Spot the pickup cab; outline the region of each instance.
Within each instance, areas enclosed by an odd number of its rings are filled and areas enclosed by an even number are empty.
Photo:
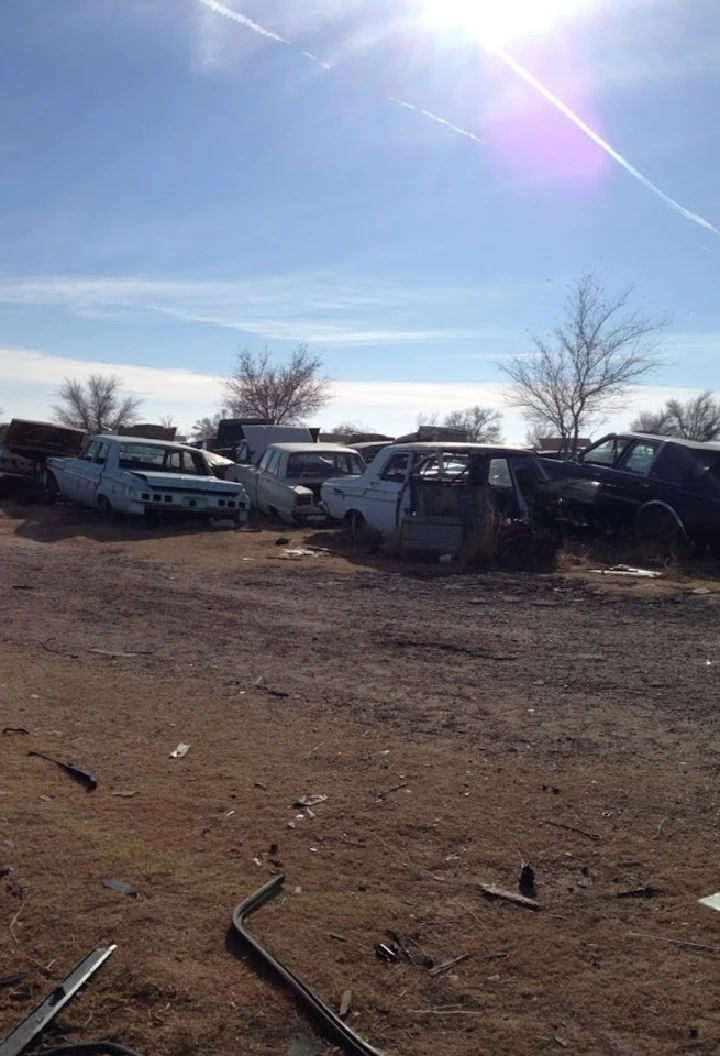
[[[347,480],[362,473],[366,465],[358,453],[344,446],[318,443],[275,443],[267,446],[258,464],[249,465],[239,464],[228,468],[225,479],[238,481],[243,484],[253,506],[262,512],[291,524],[300,525],[323,524],[327,519],[327,513],[321,502],[321,489],[324,481],[331,477]]]
[[[51,499],[61,498],[85,506],[95,508],[108,518],[117,513],[136,517],[178,515],[209,519],[231,519],[238,527],[246,522],[250,505],[243,485],[218,479],[201,451],[178,443],[102,435],[91,438],[80,458],[49,458],[46,463],[45,486]]]

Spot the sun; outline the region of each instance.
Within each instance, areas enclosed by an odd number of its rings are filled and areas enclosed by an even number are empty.
[[[423,21],[427,24],[448,29],[460,29],[489,45],[501,45],[514,37],[544,33],[552,30],[565,18],[573,15],[588,7],[592,0],[420,0]]]

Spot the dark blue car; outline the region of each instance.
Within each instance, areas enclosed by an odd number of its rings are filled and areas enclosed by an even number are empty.
[[[720,554],[720,443],[700,443],[639,433],[613,434],[601,439],[571,461],[541,460],[551,480],[547,487],[559,501],[560,517],[565,523],[600,531],[675,544],[686,543],[700,549],[709,548]]]

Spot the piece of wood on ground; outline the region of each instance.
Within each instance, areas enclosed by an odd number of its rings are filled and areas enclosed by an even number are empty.
[[[347,1015],[350,1009],[352,1001],[352,990],[346,989],[342,995],[340,1005],[340,1017],[343,1018]]]
[[[500,888],[495,885],[486,883],[480,883],[480,888],[486,896],[491,899],[496,899],[513,903],[535,911],[542,909],[538,900],[528,898],[513,891]]]
[[[433,977],[441,974],[472,956],[472,953],[466,953],[445,962],[431,969],[429,973]]]

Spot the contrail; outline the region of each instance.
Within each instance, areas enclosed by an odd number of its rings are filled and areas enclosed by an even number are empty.
[[[202,4],[214,12],[230,19],[265,38],[284,45],[293,46],[290,41],[254,21],[248,17],[226,6],[218,0],[197,0]],[[431,112],[404,101],[388,96],[388,101],[419,114],[437,123],[446,127],[457,134],[470,139],[481,145],[485,145],[484,141],[472,133]],[[302,56],[325,70],[332,70],[333,66],[307,51],[301,51]]]
[[[277,43],[292,46],[290,41],[256,22],[248,17],[228,7],[216,0],[197,0],[202,4],[214,12],[230,19],[261,36]],[[326,70],[332,69],[331,65],[321,60],[313,54],[307,51],[301,51],[304,57]]]
[[[435,122],[448,128],[459,135],[466,137],[481,145],[487,145],[485,141],[481,139],[473,133],[460,127],[445,119],[429,111],[392,96],[388,96],[388,101],[406,109],[418,113]]]
[[[587,137],[604,151],[632,176],[667,205],[679,213],[684,217],[719,236],[720,231],[707,220],[686,208],[663,191],[620,154],[596,132],[591,128],[573,111],[528,71],[501,48],[496,46],[493,51],[508,67],[549,102],[582,131]]]
[[[510,69],[566,117],[593,142],[643,186],[668,206],[690,221],[719,236],[720,230],[700,215],[688,209],[667,194],[634,166],[586,123],[569,107],[502,48],[495,45],[492,50]],[[232,20],[265,38],[284,45],[293,46],[290,41],[216,0],[199,0],[197,1],[216,13]],[[430,111],[394,97],[387,97],[389,101],[445,127],[456,134],[471,140],[480,145],[486,145],[485,141],[469,131]],[[326,70],[332,69],[331,65],[321,60],[310,52],[302,51],[302,55],[310,61]]]
[[[218,0],[199,0],[197,1],[211,10],[230,19],[260,35],[275,42],[290,45],[290,41],[255,22],[246,16],[239,13],[227,7]]]

